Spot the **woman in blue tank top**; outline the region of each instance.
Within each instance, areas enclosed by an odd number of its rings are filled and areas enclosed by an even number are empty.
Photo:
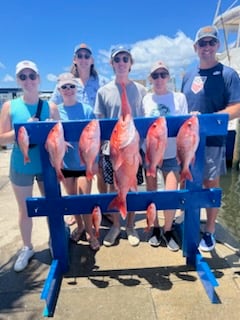
[[[32,218],[28,217],[26,205],[25,201],[27,197],[32,197],[34,178],[37,182],[42,195],[44,193],[43,186],[42,170],[38,145],[28,149],[28,156],[30,162],[26,161],[18,144],[15,140],[14,124],[41,120],[43,121],[50,118],[55,119],[59,119],[59,114],[56,105],[52,104],[50,109],[47,101],[43,101],[40,116],[36,119],[36,115],[39,103],[39,90],[40,78],[38,68],[34,62],[26,60],[19,62],[16,66],[16,80],[18,84],[22,89],[23,95],[15,99],[7,101],[3,104],[0,117],[0,145],[13,144],[13,148],[11,153],[10,166],[10,179],[17,203],[19,214],[19,227],[23,243],[23,247],[20,251],[17,259],[14,265],[14,271],[19,272],[26,268],[34,252],[31,240],[32,228]]]

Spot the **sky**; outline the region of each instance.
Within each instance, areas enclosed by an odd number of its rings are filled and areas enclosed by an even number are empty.
[[[109,64],[109,58],[112,48],[118,45],[125,45],[130,48],[134,59],[131,75],[131,79],[146,79],[152,64],[159,59],[168,64],[172,77],[176,78],[177,88],[180,84],[182,75],[186,70],[197,62],[197,58],[193,48],[193,43],[197,30],[203,26],[212,24],[215,14],[218,0],[202,0],[198,1],[182,0],[122,0],[118,1],[110,0],[43,0],[39,1],[31,0],[5,0],[1,2],[0,21],[1,39],[0,60],[0,88],[18,87],[15,81],[15,67],[18,62],[25,59],[34,61],[38,66],[41,78],[40,90],[53,90],[55,86],[57,77],[60,73],[69,71],[73,56],[74,47],[80,43],[86,43],[92,48],[96,70],[105,81],[111,80],[114,75]],[[234,0],[222,0],[221,10],[225,10]]]

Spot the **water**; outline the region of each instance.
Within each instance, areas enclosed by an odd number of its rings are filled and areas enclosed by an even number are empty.
[[[221,181],[220,185],[222,189],[222,204],[218,216],[218,220],[223,226],[227,228],[230,233],[234,236],[236,240],[240,241],[240,171],[233,169],[229,169],[226,175],[221,177]]]

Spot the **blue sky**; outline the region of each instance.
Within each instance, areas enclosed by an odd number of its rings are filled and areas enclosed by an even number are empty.
[[[96,68],[100,75],[109,81],[113,75],[112,70],[109,65],[109,53],[114,46],[121,44],[130,46],[135,61],[132,71],[132,78],[139,79],[146,78],[152,63],[157,60],[162,59],[169,65],[172,74],[179,80],[184,71],[197,60],[192,47],[195,34],[200,27],[212,23],[217,6],[217,0],[202,0],[198,1],[182,0],[122,0],[118,1],[110,0],[43,0],[39,1],[29,0],[10,0],[1,2],[0,21],[1,39],[0,62],[0,87],[16,87],[15,78],[15,64],[21,60],[28,59],[35,61],[39,67],[41,78],[41,90],[50,90],[54,88],[57,75],[68,70],[71,64],[75,45],[85,41],[92,49],[94,54]],[[222,11],[234,1],[222,0]]]

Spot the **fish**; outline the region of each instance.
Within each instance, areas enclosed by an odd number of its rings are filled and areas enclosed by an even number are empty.
[[[144,232],[149,232],[151,228],[152,224],[153,225],[157,215],[157,212],[155,202],[154,204],[153,202],[149,204],[147,208],[146,214],[146,218],[147,226],[144,230]]]
[[[86,167],[86,176],[88,180],[92,180],[94,175],[97,174],[98,170],[98,166],[96,162],[96,159],[99,153],[100,149],[100,129],[99,120],[93,119],[85,126],[80,136],[79,141],[79,152],[81,161]]]
[[[99,206],[95,206],[92,212],[92,223],[95,230],[96,236],[98,238],[99,238],[100,232],[99,232],[102,219],[102,215],[101,210]]]
[[[118,195],[109,203],[108,209],[118,209],[123,219],[125,219],[127,215],[127,204],[126,199],[128,191],[137,191],[137,177],[136,177],[139,166],[141,162],[141,157],[139,151],[139,145],[140,137],[135,125],[130,110],[130,105],[127,98],[125,86],[122,84],[123,90],[121,97],[122,101],[122,114],[114,127],[110,137],[110,159],[112,163],[114,174],[113,172],[114,185]]]
[[[146,139],[146,152],[145,156],[146,168],[146,175],[149,176],[156,177],[156,174],[157,166],[161,167],[163,162],[164,155],[166,148],[167,144],[168,132],[167,125],[165,117],[159,117],[152,123],[147,132]]]
[[[45,142],[45,147],[49,154],[51,164],[55,169],[58,181],[60,182],[65,180],[63,174],[61,170],[63,167],[63,160],[66,150],[67,152],[68,147],[72,147],[72,145],[65,141],[64,136],[64,132],[63,127],[61,122],[59,121],[53,127],[50,131]]]
[[[126,86],[124,83],[120,83],[122,89],[121,98],[121,114],[124,120],[127,115],[132,115],[131,107],[129,103],[127,95]]]
[[[131,112],[131,107],[128,100],[125,84],[121,83],[122,90],[121,97],[122,109],[122,113],[114,127],[110,137],[110,159],[112,163],[114,174],[113,172],[114,185],[118,195],[109,203],[108,209],[118,209],[123,219],[125,219],[127,215],[127,203],[126,199],[128,191],[137,191],[137,179],[136,177],[139,166],[141,162],[141,157],[139,151],[139,145],[140,137],[138,132],[136,129]]]
[[[19,147],[23,155],[24,161],[24,165],[31,162],[28,154],[29,150],[29,136],[27,131],[25,127],[24,126],[20,126],[19,130],[18,128],[17,140]]]
[[[186,180],[193,181],[193,178],[189,168],[191,164],[194,165],[195,158],[195,154],[198,147],[200,138],[199,137],[199,121],[197,116],[193,116],[188,119],[184,121],[180,128],[176,137],[177,153],[177,162],[181,165],[180,178],[180,183]]]

